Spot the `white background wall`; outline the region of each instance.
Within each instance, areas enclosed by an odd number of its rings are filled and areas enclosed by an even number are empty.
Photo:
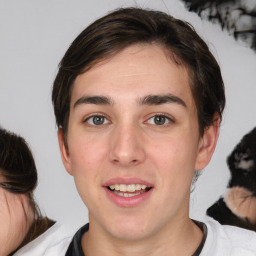
[[[67,174],[62,165],[58,149],[55,123],[51,101],[51,86],[57,71],[57,66],[61,58],[71,42],[88,24],[114,8],[134,5],[162,10],[192,23],[202,37],[206,40],[220,64],[226,86],[227,106],[221,128],[221,133],[215,155],[197,183],[196,188],[192,195],[191,204],[191,217],[198,219],[204,219],[205,211],[225,190],[229,177],[229,171],[226,165],[226,158],[244,134],[253,128],[256,124],[255,116],[256,112],[256,54],[251,50],[235,42],[233,38],[222,32],[219,27],[206,22],[202,22],[197,15],[186,11],[183,4],[179,0],[151,1],[140,0],[136,1],[128,0],[54,0],[50,1],[18,0],[0,0],[0,125],[21,135],[26,138],[34,154],[39,174],[39,184],[35,194],[41,209],[50,217],[65,223],[71,233],[88,220],[87,211],[76,191],[72,177]]]

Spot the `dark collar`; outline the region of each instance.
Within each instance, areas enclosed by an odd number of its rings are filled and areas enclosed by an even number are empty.
[[[88,223],[85,225],[77,231],[72,240],[65,255],[66,256],[85,256],[82,249],[82,245],[81,243],[83,234],[87,232],[89,229],[89,223]],[[192,256],[199,256],[204,246],[207,235],[207,227],[204,223],[193,220],[199,227],[203,232],[203,238],[199,246],[195,252]]]
[[[76,232],[71,242],[65,255],[66,256],[85,256],[82,249],[82,245],[81,243],[83,234],[87,232],[89,229],[89,223],[88,223],[85,225]]]
[[[203,237],[200,244],[192,256],[200,256],[200,254],[204,246],[207,236],[207,227],[205,223],[193,220],[196,225],[203,231]]]

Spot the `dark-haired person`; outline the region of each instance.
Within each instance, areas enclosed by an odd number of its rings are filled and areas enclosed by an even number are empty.
[[[32,212],[30,208],[29,201],[28,197],[23,194],[15,194],[7,190],[0,187],[0,246],[0,256],[12,255],[11,252],[14,252],[22,243],[25,238],[30,226],[31,226],[33,219]],[[0,173],[0,184],[4,184],[5,180]],[[0,171],[1,174],[1,168]]]
[[[62,59],[54,83],[52,96],[58,131],[59,144],[63,163],[69,174],[73,175],[79,193],[89,212],[89,223],[82,227],[74,236],[66,255],[87,256],[145,255],[149,256],[194,255],[207,256],[256,255],[256,234],[245,230],[222,226],[213,220],[206,223],[197,222],[189,218],[189,207],[190,189],[195,171],[205,168],[213,155],[219,132],[219,127],[225,103],[224,87],[219,66],[205,43],[189,24],[161,12],[132,8],[117,10],[97,20],[83,31],[73,42]]]
[[[37,171],[33,156],[25,140],[21,137],[4,129],[0,128],[0,256],[14,255],[19,256],[64,255],[70,240],[61,226],[54,221],[46,217],[43,217],[34,199],[33,193],[37,183]]]

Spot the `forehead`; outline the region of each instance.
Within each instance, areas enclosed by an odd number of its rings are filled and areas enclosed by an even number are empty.
[[[134,98],[142,97],[146,94],[165,94],[170,93],[179,97],[180,97],[190,105],[193,104],[193,99],[190,86],[190,81],[188,71],[184,65],[178,64],[175,62],[170,52],[157,45],[134,45],[126,48],[117,54],[110,58],[102,61],[94,66],[89,70],[77,77],[75,81],[71,97],[71,105],[83,95],[105,95],[111,98]]]

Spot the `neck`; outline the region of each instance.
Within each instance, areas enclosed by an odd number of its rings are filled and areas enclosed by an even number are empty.
[[[82,244],[83,250],[86,256],[98,255],[113,256],[126,256],[130,255],[137,256],[146,256],[166,255],[170,256],[175,255],[192,255],[200,244],[203,234],[199,227],[191,220],[187,217],[184,221],[184,219],[176,220],[166,225],[164,229],[158,232],[154,233],[154,235],[142,238],[138,240],[130,240],[120,239],[112,236],[106,232],[99,232],[98,226],[92,221],[90,221],[90,230],[82,237]]]

